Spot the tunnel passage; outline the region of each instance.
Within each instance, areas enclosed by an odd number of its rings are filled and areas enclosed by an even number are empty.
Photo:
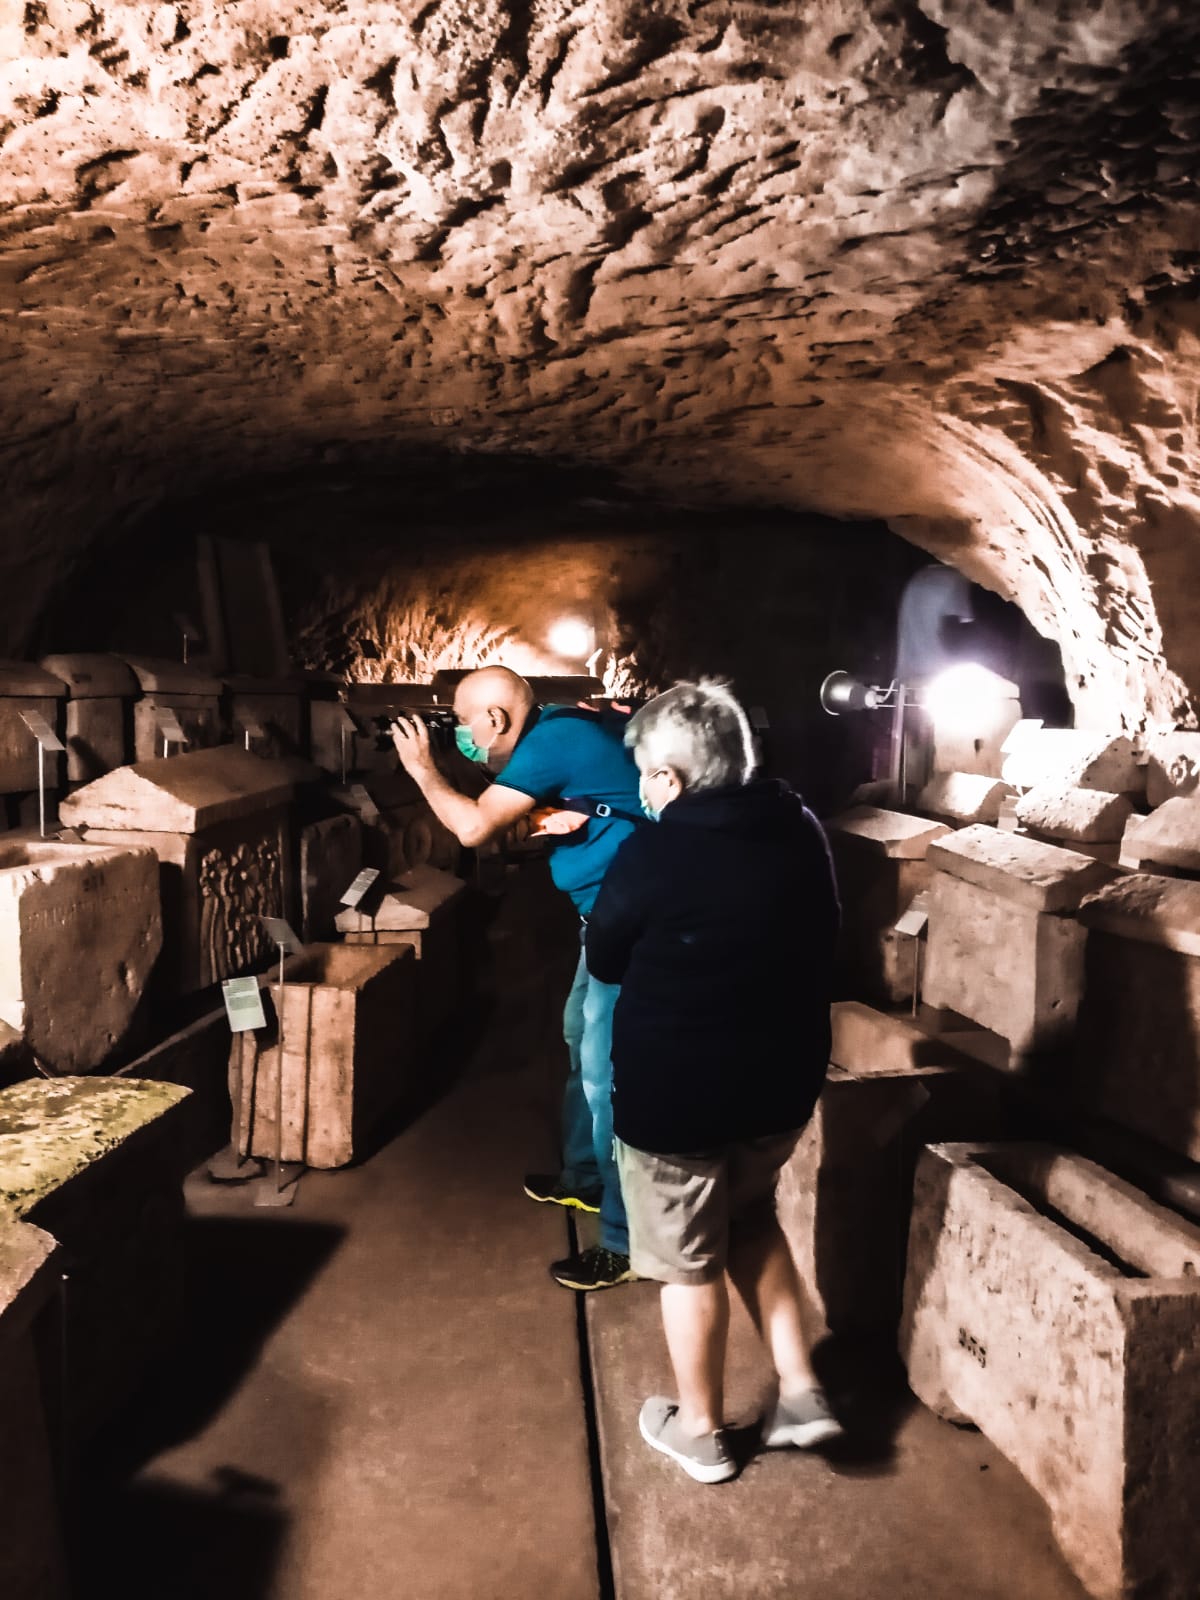
[[[408,447],[582,461],[617,471],[644,496],[677,503],[777,505],[844,518],[875,518],[1009,599],[1061,647],[1078,716],[1093,726],[1194,725],[1200,666],[1192,615],[1196,538],[1196,67],[1200,20],[1175,0],[895,6],[886,0],[752,7],[590,0],[579,6],[308,4],[108,3],[36,0],[0,20],[0,368],[6,511],[0,558],[0,651],[25,655],[49,593],[106,528],[214,481],[333,464],[364,468]]]

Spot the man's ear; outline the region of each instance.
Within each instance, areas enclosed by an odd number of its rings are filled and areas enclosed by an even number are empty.
[[[512,720],[510,714],[504,707],[492,706],[487,711],[488,720],[499,736],[505,735],[509,730],[512,724]]]

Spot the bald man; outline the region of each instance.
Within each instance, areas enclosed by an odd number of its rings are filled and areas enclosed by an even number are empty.
[[[397,720],[392,732],[399,759],[439,819],[469,848],[499,836],[536,807],[570,800],[589,817],[582,829],[549,837],[551,877],[568,896],[585,924],[609,864],[640,816],[639,775],[618,728],[598,713],[579,707],[537,707],[529,683],[508,668],[488,667],[470,673],[459,683],[454,702],[458,748],[467,758],[486,767],[496,780],[476,799],[457,791],[435,765],[425,724],[419,718]],[[587,972],[581,936],[580,958],[563,1014],[570,1064],[563,1104],[563,1166],[560,1175],[528,1175],[524,1191],[534,1200],[600,1214],[600,1244],[551,1265],[551,1275],[564,1287],[591,1291],[631,1281],[628,1231],[613,1152],[611,1093],[611,1035],[618,985],[600,983]]]

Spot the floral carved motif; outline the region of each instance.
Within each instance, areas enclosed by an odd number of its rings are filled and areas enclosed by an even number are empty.
[[[198,872],[201,898],[200,951],[203,983],[211,983],[248,970],[271,948],[259,920],[262,915],[281,915],[281,868],[278,844],[271,838],[238,845],[231,849],[211,848],[203,855]]]

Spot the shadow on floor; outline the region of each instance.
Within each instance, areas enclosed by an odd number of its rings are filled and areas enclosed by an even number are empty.
[[[895,1442],[904,1421],[917,1406],[892,1338],[842,1336],[825,1338],[814,1350],[812,1362],[846,1434],[822,1447],[820,1452],[835,1471],[847,1476],[876,1476],[888,1473],[895,1458]]]

